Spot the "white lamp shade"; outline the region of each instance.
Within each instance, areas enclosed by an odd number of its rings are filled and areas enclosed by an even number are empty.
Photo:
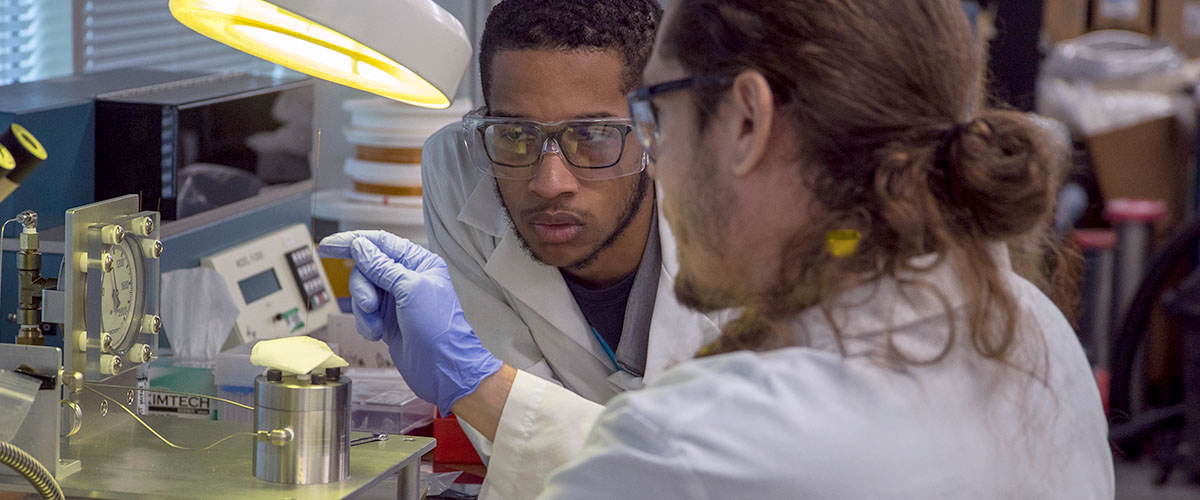
[[[472,47],[460,21],[430,0],[208,0],[170,0],[170,10],[177,20],[204,35],[248,53],[310,75],[418,106],[441,109],[449,106],[471,59]]]

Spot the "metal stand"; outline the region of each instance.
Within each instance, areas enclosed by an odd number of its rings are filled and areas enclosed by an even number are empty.
[[[395,475],[401,479],[397,497],[401,500],[419,500],[420,457],[434,448],[435,441],[431,438],[405,436],[351,447],[350,476],[343,481],[325,484],[291,485],[263,481],[254,477],[251,463],[252,437],[234,438],[207,451],[178,450],[168,447],[127,416],[110,413],[106,418],[120,420],[108,430],[71,444],[84,466],[82,470],[61,480],[62,489],[68,497],[113,499],[153,499],[170,498],[193,499],[332,499],[351,498],[365,492],[388,477]],[[230,434],[251,431],[250,425],[152,416],[146,420],[166,437],[186,446],[206,445]],[[20,477],[0,476],[0,489],[33,492],[32,488]],[[370,434],[355,432],[352,438]]]
[[[412,499],[416,500],[422,498],[420,487],[420,469],[419,464],[402,468],[397,474],[398,483],[397,496],[398,499]]]

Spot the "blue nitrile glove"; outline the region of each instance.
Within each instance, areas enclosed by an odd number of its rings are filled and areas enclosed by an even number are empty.
[[[466,320],[450,280],[447,267],[440,257],[409,241],[382,231],[360,231],[333,235],[321,242],[318,253],[323,257],[354,258],[355,267],[351,274],[352,303],[360,333],[369,338],[380,338],[387,343],[394,363],[416,395],[437,405],[443,414],[448,413],[455,402],[476,390],[482,380],[500,369],[503,363],[483,347]]]
[[[397,261],[415,263],[413,270],[419,272],[427,271],[433,266],[446,267],[440,257],[407,240],[383,231],[349,231],[334,234],[323,239],[319,244],[318,253],[321,257],[351,259],[351,245],[354,239],[362,237],[371,241],[385,254]],[[356,321],[356,330],[369,341],[378,341],[385,337],[391,337],[388,330],[397,330],[394,307],[381,307],[380,300],[381,291],[363,275],[356,265],[351,271],[348,284],[351,295],[351,305]]]

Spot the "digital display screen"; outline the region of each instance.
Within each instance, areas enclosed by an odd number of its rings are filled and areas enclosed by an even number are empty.
[[[238,282],[239,287],[246,304],[250,304],[272,293],[281,289],[279,282],[273,268],[242,280]]]

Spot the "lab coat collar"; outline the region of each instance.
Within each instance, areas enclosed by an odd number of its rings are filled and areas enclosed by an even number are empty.
[[[496,248],[485,264],[484,271],[498,284],[541,316],[556,329],[562,332],[578,344],[589,350],[598,359],[606,364],[610,362],[604,353],[592,348],[594,343],[584,317],[557,268],[545,265],[532,258],[523,247],[514,229],[509,227],[504,233]]]
[[[676,241],[671,228],[665,217],[663,207],[663,191],[655,182],[656,190],[658,226],[660,238],[660,248],[662,256],[662,265],[666,274],[671,277],[671,283],[679,270]]]
[[[886,277],[843,293],[831,306],[829,318],[819,306],[806,310],[797,317],[799,342],[814,348],[833,351],[838,350],[830,318],[844,340],[862,341],[875,346],[879,337],[907,326],[944,317],[948,308],[953,311],[964,307],[966,295],[962,289],[952,264],[947,258],[938,263],[935,255],[929,254],[914,258],[911,262],[914,268],[928,270],[901,274],[900,279],[913,280],[922,285],[902,285],[894,278]],[[987,247],[1002,275],[1013,271],[1007,248],[1004,243],[992,243]],[[931,349],[941,349],[948,332],[944,323],[935,324],[931,322],[924,344]],[[913,349],[919,355],[935,355],[940,351],[925,349],[919,346]]]
[[[510,225],[497,192],[494,179],[486,175],[480,175],[479,180],[457,216],[458,221],[498,238],[505,236],[506,231]]]

